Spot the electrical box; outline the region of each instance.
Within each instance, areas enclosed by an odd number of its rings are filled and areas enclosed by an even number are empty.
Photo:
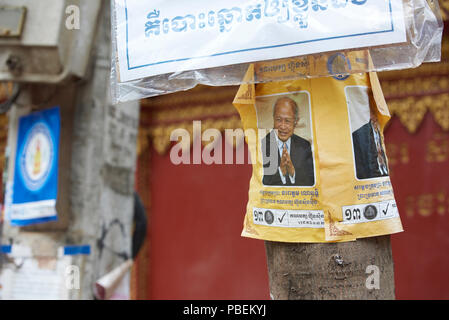
[[[102,0],[0,0],[0,81],[7,81],[41,83],[59,83],[68,78],[73,77],[83,78],[87,70]]]

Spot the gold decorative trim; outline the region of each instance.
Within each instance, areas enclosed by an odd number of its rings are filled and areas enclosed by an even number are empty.
[[[420,97],[408,97],[400,99],[391,99],[387,100],[391,115],[397,117],[410,133],[415,133],[422,122],[426,113],[430,111],[436,121],[444,131],[449,131],[449,93],[444,93],[428,96],[424,95]],[[165,154],[172,143],[170,140],[171,133],[176,129],[184,129],[193,137],[193,119],[176,121],[175,117],[171,115],[173,122],[166,123],[156,123],[152,125],[141,125],[139,130],[138,149],[138,154],[142,154],[149,146],[150,142],[159,154]],[[234,130],[242,127],[238,113],[232,114],[232,108],[228,113],[222,116],[218,115],[214,118],[202,118],[198,117],[197,120],[202,120],[201,124],[202,134],[205,130],[213,128],[222,132],[226,129],[230,129]],[[190,118],[188,110],[186,110],[182,113],[185,117]],[[157,116],[158,119],[167,119],[166,114]],[[202,108],[198,107],[193,113],[200,113]],[[224,111],[229,108],[224,106],[221,110]]]
[[[176,108],[168,110],[163,110],[159,112],[155,112],[152,120],[159,123],[166,123],[175,121],[179,121],[179,119],[193,119],[191,120],[202,119],[212,117],[219,115],[235,114],[236,110],[230,109],[229,101],[228,103],[221,103],[212,105],[201,105],[195,106],[188,108]]]
[[[449,93],[447,93],[442,95],[437,99],[433,99],[432,97],[428,97],[430,101],[428,107],[432,113],[435,120],[441,127],[444,131],[449,131]]]
[[[411,133],[416,132],[417,128],[421,123],[427,111],[426,104],[421,101],[417,104],[417,99],[411,97],[395,101],[389,101],[388,103],[391,114],[397,116],[401,122],[407,129]]]
[[[383,91],[392,115],[398,117],[400,121],[410,133],[415,133],[418,129],[424,118],[426,113],[430,111],[436,121],[444,131],[449,131],[449,36],[444,34],[442,44],[442,58],[441,62],[435,63],[426,63],[418,68],[379,73]],[[447,9],[449,7],[449,0],[443,2]]]
[[[228,101],[230,96],[234,97],[238,87],[234,86],[218,87],[211,87],[199,85],[194,88],[186,92],[180,92],[142,100],[141,105],[143,108],[160,109],[166,108],[181,107],[197,106],[200,104],[214,106],[219,101]]]
[[[141,154],[149,145],[149,141],[151,141],[154,148],[160,154],[165,154],[172,143],[170,137],[173,131],[177,129],[182,129],[188,131],[191,138],[193,135],[193,121],[181,121],[183,122],[178,122],[167,125],[160,125],[144,128],[141,127],[139,132],[138,147],[138,154]],[[201,135],[205,130],[212,129],[216,129],[223,133],[227,129],[235,130],[236,129],[242,128],[240,119],[238,115],[233,115],[227,117],[215,119],[206,119],[201,121]],[[190,147],[193,143],[192,138],[190,144]]]
[[[426,113],[430,111],[436,121],[444,131],[449,131],[449,92],[432,95],[426,95],[414,97],[411,96],[399,99],[387,99],[388,106],[392,115],[397,117],[410,133],[415,133],[418,129],[423,120]],[[163,114],[153,117],[162,121],[154,123],[150,125],[141,125],[139,130],[138,149],[138,154],[142,154],[151,144],[159,154],[165,154],[172,143],[170,136],[175,129],[184,129],[193,137],[193,119],[196,118],[190,116],[189,108],[180,113],[175,112],[172,114],[164,112]],[[242,128],[241,122],[238,113],[234,111],[232,106],[223,105],[218,108],[221,112],[214,115],[217,118],[205,118],[200,116],[203,107],[199,107],[195,108],[192,114],[198,114],[197,120],[202,120],[201,124],[202,134],[205,130],[213,128],[222,132],[226,129],[237,129]],[[205,114],[212,116],[214,108],[211,105]],[[175,114],[180,114],[184,118],[193,118],[188,120],[176,119]],[[144,120],[149,117],[141,116]],[[164,122],[170,119],[170,122]]]
[[[428,95],[434,93],[449,92],[449,62],[444,65],[442,64],[440,68],[444,67],[446,70],[445,74],[440,76],[433,76],[427,77],[423,75],[408,79],[403,79],[392,81],[383,81],[383,87],[384,95],[390,98],[414,96],[419,95]]]

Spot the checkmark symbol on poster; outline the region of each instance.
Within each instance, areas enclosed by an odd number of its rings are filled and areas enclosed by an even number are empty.
[[[280,219],[279,217],[278,219],[281,224],[287,212],[285,212]]]
[[[386,209],[381,211],[384,213],[385,216],[387,214],[389,206],[389,203],[388,203]]]

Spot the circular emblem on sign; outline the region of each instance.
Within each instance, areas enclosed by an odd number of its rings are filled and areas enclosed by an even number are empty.
[[[342,81],[347,79],[350,76],[347,74],[348,70],[351,70],[351,65],[349,60],[344,54],[340,53],[337,53],[329,57],[327,65],[328,69],[328,72],[332,75],[334,79]]]
[[[54,148],[49,129],[44,123],[36,123],[30,130],[26,138],[26,140],[20,156],[20,170],[24,179],[23,179],[27,188],[34,191],[40,189],[45,183],[51,170],[53,163]]]
[[[373,220],[377,215],[377,208],[373,205],[369,205],[365,207],[364,212],[364,217],[368,220]]]
[[[266,223],[271,225],[274,221],[274,216],[272,212],[268,210],[264,212],[266,213],[265,214],[264,216]]]

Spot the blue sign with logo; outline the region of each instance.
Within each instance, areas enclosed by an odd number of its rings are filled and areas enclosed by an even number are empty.
[[[14,182],[12,190],[12,201],[9,213],[9,218],[12,225],[22,226],[31,224],[57,220],[56,205],[58,178],[58,163],[60,131],[60,116],[59,107],[50,109],[24,116],[19,119],[17,145],[15,163]]]

